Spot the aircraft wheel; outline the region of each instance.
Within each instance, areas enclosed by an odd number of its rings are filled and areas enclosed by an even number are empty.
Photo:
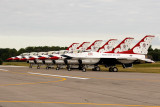
[[[84,68],[86,67],[82,68],[82,72],[86,72],[86,68]]]
[[[56,70],[59,70],[61,68],[57,67]]]
[[[40,69],[40,66],[37,66],[37,69]]]
[[[118,72],[118,68],[117,67],[113,67],[112,70],[114,72]]]
[[[71,69],[72,68],[68,67],[68,71],[71,71]]]
[[[109,72],[113,72],[112,69],[112,67],[110,67],[109,70]]]
[[[98,65],[95,69],[96,71],[100,71],[100,67]]]

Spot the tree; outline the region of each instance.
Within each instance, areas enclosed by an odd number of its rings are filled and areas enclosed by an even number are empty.
[[[3,63],[2,59],[0,59],[0,65],[4,64]]]

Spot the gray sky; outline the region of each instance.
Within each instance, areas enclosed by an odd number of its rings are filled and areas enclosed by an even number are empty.
[[[157,39],[154,39],[152,44],[154,48],[160,48],[160,4],[160,0],[0,0],[0,48],[17,48],[15,49],[23,48],[29,46],[54,46],[52,45],[67,46],[74,42],[80,42],[87,41],[92,42],[97,39],[102,40],[107,40],[113,38],[117,38],[119,41],[125,38],[130,36],[135,38],[133,45],[139,40],[143,37],[148,34],[155,35]]]

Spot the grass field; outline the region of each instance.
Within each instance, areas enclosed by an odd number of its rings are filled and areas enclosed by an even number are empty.
[[[153,63],[139,64],[134,64],[132,68],[123,69],[121,65],[117,65],[117,66],[119,70],[119,72],[134,72],[149,73],[160,73],[160,62],[155,62],[157,63]],[[23,66],[29,66],[29,64],[25,62],[4,62],[3,65],[8,65]],[[108,68],[103,67],[105,66],[99,66],[101,67],[101,71],[108,71]]]
[[[3,65],[8,65],[21,66],[29,66],[29,64],[25,62],[3,62]]]
[[[132,68],[130,68],[124,69],[121,65],[117,65],[118,68],[120,72],[134,72],[149,73],[160,73],[160,62],[155,62],[157,63],[153,63],[139,64],[134,64]],[[102,72],[103,71],[108,70],[107,68],[103,67],[101,67]]]

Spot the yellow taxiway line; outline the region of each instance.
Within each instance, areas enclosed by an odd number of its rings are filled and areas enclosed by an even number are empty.
[[[125,107],[123,106],[128,107],[160,107],[160,106],[154,106],[140,105],[132,105],[118,104],[107,104],[93,103],[78,103],[64,102],[48,102],[34,101],[0,101],[2,103],[40,103],[47,104],[45,103],[58,104],[63,104],[76,105],[94,105],[107,106],[121,106]]]

